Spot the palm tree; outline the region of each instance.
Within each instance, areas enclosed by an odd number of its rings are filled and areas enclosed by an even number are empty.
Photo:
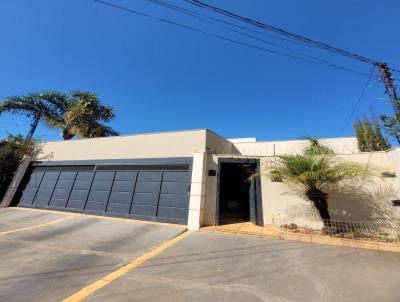
[[[31,93],[24,96],[12,96],[7,98],[2,102],[0,102],[0,115],[7,112],[15,114],[20,114],[32,118],[31,126],[26,138],[31,139],[40,121],[44,121],[47,123],[55,123],[60,122],[63,118],[64,112],[68,105],[68,99],[67,95],[57,92],[51,92],[35,93]]]
[[[311,145],[305,149],[303,154],[287,155],[278,156],[277,161],[272,169],[273,173],[279,175],[282,180],[301,189],[317,210],[326,227],[330,225],[330,216],[328,206],[328,195],[324,189],[334,188],[346,182],[350,183],[354,180],[363,175],[369,174],[367,168],[356,163],[340,161],[338,160],[334,151],[326,146],[322,146],[317,139],[309,139]]]
[[[24,115],[32,119],[31,128],[26,138],[31,139],[40,121],[44,122],[51,127],[60,129],[64,140],[72,139],[74,136],[78,136],[87,138],[117,135],[119,134],[111,128],[102,123],[108,122],[116,116],[112,108],[101,104],[97,96],[89,92],[76,91],[68,94],[55,92],[31,93],[21,97],[15,96],[8,97],[5,101],[0,102],[0,115],[6,112]]]
[[[64,141],[76,136],[88,138],[110,136],[118,135],[118,133],[110,127],[104,124],[105,123],[110,121],[116,116],[112,107],[102,105],[98,97],[90,92],[80,91],[76,91],[70,94],[71,100],[65,113],[62,123],[54,124],[54,126],[62,129]]]

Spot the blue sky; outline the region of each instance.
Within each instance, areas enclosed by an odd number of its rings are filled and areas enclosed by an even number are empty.
[[[208,128],[226,137],[245,137],[254,136],[262,140],[275,140],[297,138],[304,136],[329,137],[353,135],[352,122],[342,131],[355,103],[367,81],[365,77],[343,71],[279,56],[240,46],[104,6],[89,0],[1,0],[0,5],[0,98],[35,91],[51,90],[68,91],[79,89],[96,92],[105,103],[116,108],[117,118],[110,124],[122,134],[202,128]],[[394,31],[398,26],[399,0],[338,0],[334,1],[288,0],[271,1],[257,0],[208,0],[208,2],[273,25],[379,60],[388,62],[391,66],[400,68],[400,41]],[[216,26],[161,8],[146,0],[108,0],[114,3],[229,37],[277,50],[277,49],[227,31]],[[385,98],[383,84],[372,80],[352,120],[358,116],[391,113],[391,107]],[[322,51],[266,37],[270,41],[367,73],[372,69],[369,65],[328,54]],[[5,115],[0,117],[0,138],[7,133],[27,133],[30,121],[23,117]],[[35,135],[44,140],[60,139],[59,132],[41,125]],[[181,0],[165,1],[190,8]]]

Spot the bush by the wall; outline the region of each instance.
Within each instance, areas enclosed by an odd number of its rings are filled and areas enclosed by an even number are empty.
[[[33,140],[24,138],[20,135],[14,136],[9,134],[8,137],[0,142],[0,202],[7,190],[9,184],[12,180],[14,174],[23,160],[34,153],[38,144]]]

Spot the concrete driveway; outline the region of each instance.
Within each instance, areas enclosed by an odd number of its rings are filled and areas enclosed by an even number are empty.
[[[139,223],[115,219],[97,218],[92,216],[76,215],[66,213],[8,208],[0,210],[0,301],[60,301],[87,285],[120,267],[135,258],[151,250],[165,241],[176,236],[184,231],[184,227]],[[18,232],[4,233],[12,230]]]
[[[67,214],[11,209],[2,209],[0,213],[1,228],[0,237],[0,251],[2,258],[0,265],[0,301],[60,301],[70,296],[136,258],[149,255],[146,260],[93,291],[85,301],[248,301],[399,301],[400,255],[396,253],[370,251],[277,240],[266,240],[258,238],[225,234],[194,232],[157,254],[151,255],[148,251],[181,233],[182,227],[158,225],[95,218],[88,216],[78,216],[66,217]],[[26,229],[13,233],[3,233],[17,228]]]

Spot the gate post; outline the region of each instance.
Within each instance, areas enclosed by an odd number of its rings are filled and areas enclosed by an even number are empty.
[[[196,152],[193,156],[192,175],[191,182],[189,203],[188,222],[187,226],[189,230],[198,230],[202,224],[204,209],[205,192],[206,176],[206,167],[207,157],[205,152]]]

